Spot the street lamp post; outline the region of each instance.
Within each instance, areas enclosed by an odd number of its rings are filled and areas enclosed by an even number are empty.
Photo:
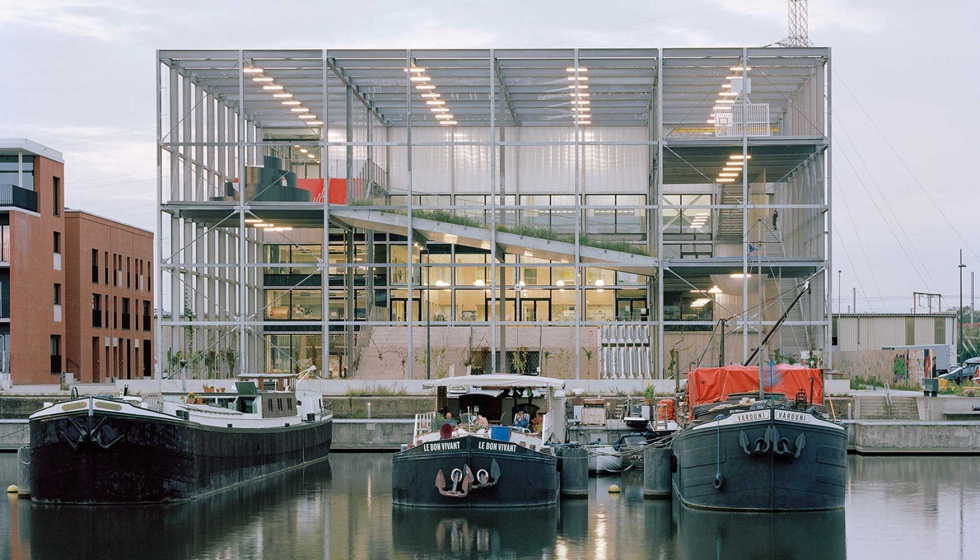
[[[838,270],[838,307],[837,311],[839,315],[841,312],[841,278],[842,270]]]
[[[963,269],[967,266],[963,263],[962,254],[962,250],[961,248],[959,253],[960,261],[958,266],[959,270],[959,311],[958,315],[959,321],[959,326],[957,340],[957,358],[960,362],[963,354]]]

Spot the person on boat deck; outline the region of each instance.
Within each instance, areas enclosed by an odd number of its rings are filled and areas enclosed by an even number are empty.
[[[526,429],[528,428],[529,420],[527,414],[523,411],[518,411],[518,412],[514,419],[513,426],[521,428]]]
[[[453,418],[452,413],[447,411],[445,415],[445,423],[449,424],[451,427],[455,427],[457,425],[457,421]]]
[[[478,414],[475,421],[475,425],[477,429],[485,429],[483,430],[489,429],[489,423],[488,419],[481,414]]]

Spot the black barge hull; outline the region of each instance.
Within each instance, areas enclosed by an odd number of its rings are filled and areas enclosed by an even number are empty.
[[[534,451],[512,443],[469,436],[422,444],[394,455],[392,475],[393,503],[399,506],[453,508],[494,508],[548,506],[557,503],[559,492],[559,476],[556,456]]]
[[[847,475],[846,446],[847,436],[844,427],[817,419],[807,413],[768,409],[730,417],[734,422],[707,425],[697,429],[688,428],[678,433],[672,444],[675,461],[672,477],[673,491],[685,506],[704,509],[756,511],[797,511],[830,510],[844,507],[845,490]]]
[[[86,409],[30,420],[32,499],[39,502],[89,505],[181,502],[325,459],[328,454],[332,437],[332,419],[301,423],[283,428],[251,429],[209,427],[161,414],[156,417],[112,413],[96,409],[90,416]]]

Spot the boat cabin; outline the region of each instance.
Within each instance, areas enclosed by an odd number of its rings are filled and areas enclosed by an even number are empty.
[[[451,438],[473,436],[513,443],[539,452],[549,443],[565,443],[565,427],[564,381],[545,377],[504,374],[491,374],[449,378],[424,383],[422,387],[445,390],[445,400],[440,398],[439,410],[416,415],[412,441],[408,444],[408,448],[441,439],[447,434]],[[516,425],[516,417],[523,411],[528,417],[527,427]],[[481,416],[487,420],[485,425],[478,421]],[[447,423],[452,430],[442,428]],[[451,413],[451,420],[447,420],[447,413]]]

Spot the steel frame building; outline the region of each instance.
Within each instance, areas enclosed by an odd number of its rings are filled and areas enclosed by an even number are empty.
[[[159,314],[158,372],[162,375],[226,376],[240,372],[303,370],[314,364],[322,376],[408,380],[492,369],[580,378],[650,379],[700,363],[742,362],[809,283],[767,350],[773,359],[829,360],[831,274],[830,49],[806,48],[354,50],[163,50],[157,52],[158,206],[157,278],[164,312]]]

